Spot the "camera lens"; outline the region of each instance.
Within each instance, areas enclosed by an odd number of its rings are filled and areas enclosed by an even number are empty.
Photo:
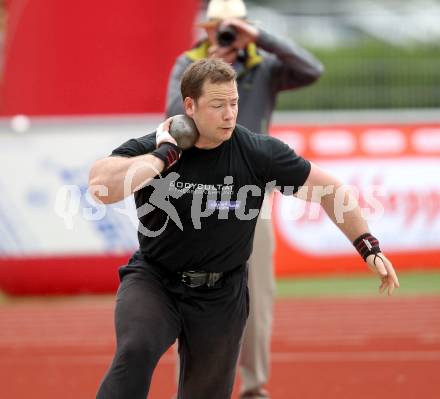
[[[237,36],[237,32],[235,28],[231,26],[225,26],[227,27],[222,27],[218,30],[217,35],[217,41],[220,47],[228,47],[236,40]]]

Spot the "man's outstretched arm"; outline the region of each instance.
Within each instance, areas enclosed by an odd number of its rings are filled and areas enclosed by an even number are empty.
[[[378,274],[381,280],[380,291],[382,292],[387,291],[390,296],[394,289],[399,287],[398,279],[395,271],[391,263],[380,250],[378,241],[370,233],[368,225],[362,214],[357,200],[349,188],[343,185],[339,180],[316,165],[312,163],[310,173],[305,183],[295,195],[297,197],[308,201],[319,202],[329,217],[335,224],[355,246],[358,251],[372,270]]]
[[[110,156],[95,162],[92,167],[89,176],[89,191],[96,200],[105,204],[109,204],[117,202],[132,194],[142,188],[161,172],[174,164],[179,158],[181,154],[181,150],[177,145],[176,141],[169,133],[171,118],[160,124],[156,131],[156,149],[150,153],[127,157],[123,156]]]
[[[95,162],[91,169],[89,177],[89,191],[94,198],[105,204],[109,204],[117,202],[125,198],[144,186],[160,172],[164,167],[164,162],[150,154],[146,154],[140,156],[128,158],[120,156],[110,156]],[[130,171],[134,172],[131,175]]]

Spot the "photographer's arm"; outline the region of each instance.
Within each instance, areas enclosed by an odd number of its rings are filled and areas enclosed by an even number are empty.
[[[272,63],[272,73],[277,86],[278,91],[291,89],[309,85],[315,82],[320,78],[324,71],[324,67],[321,62],[305,49],[293,42],[278,38],[261,29],[260,28],[258,37],[256,41],[257,46],[276,56]]]
[[[277,91],[286,90],[309,85],[318,80],[322,74],[324,70],[322,63],[306,50],[293,42],[279,38],[241,19],[231,18],[233,19],[227,19],[221,24],[233,26],[238,32],[238,38],[234,43],[240,47],[244,48],[248,43],[253,42],[260,48],[274,55],[269,64],[274,84],[274,89]]]

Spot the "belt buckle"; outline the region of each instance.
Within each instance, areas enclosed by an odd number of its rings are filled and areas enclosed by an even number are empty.
[[[214,287],[217,281],[222,277],[223,273],[208,272],[190,271],[185,271],[181,273],[181,282],[191,288],[196,288],[205,285],[210,288]],[[198,280],[198,282],[192,282]],[[194,274],[194,276],[191,275]]]
[[[204,284],[205,283],[192,283],[191,280],[191,274],[190,276],[191,271],[187,272],[182,272],[181,278],[181,282],[191,288],[195,288],[200,286]]]
[[[220,278],[217,273],[208,273],[208,278],[206,284],[209,288],[212,288],[219,279]]]

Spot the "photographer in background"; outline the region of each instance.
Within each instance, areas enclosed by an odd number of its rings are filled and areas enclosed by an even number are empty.
[[[238,75],[239,110],[237,122],[256,133],[267,134],[277,95],[281,91],[294,89],[309,85],[318,80],[324,70],[322,64],[308,52],[294,43],[277,38],[252,24],[246,19],[247,15],[246,7],[242,0],[210,0],[207,11],[207,21],[198,25],[206,31],[207,37],[198,43],[191,49],[178,57],[172,71],[168,87],[166,106],[167,117],[184,113],[180,91],[180,81],[184,70],[193,62],[205,58],[219,58],[233,66]],[[271,221],[259,219],[256,228],[252,255],[249,260],[249,272],[250,312],[243,340],[240,362],[242,384],[241,399],[264,398],[270,397],[264,387],[268,381],[270,360],[270,341],[273,315],[274,283],[273,257],[274,241]]]

